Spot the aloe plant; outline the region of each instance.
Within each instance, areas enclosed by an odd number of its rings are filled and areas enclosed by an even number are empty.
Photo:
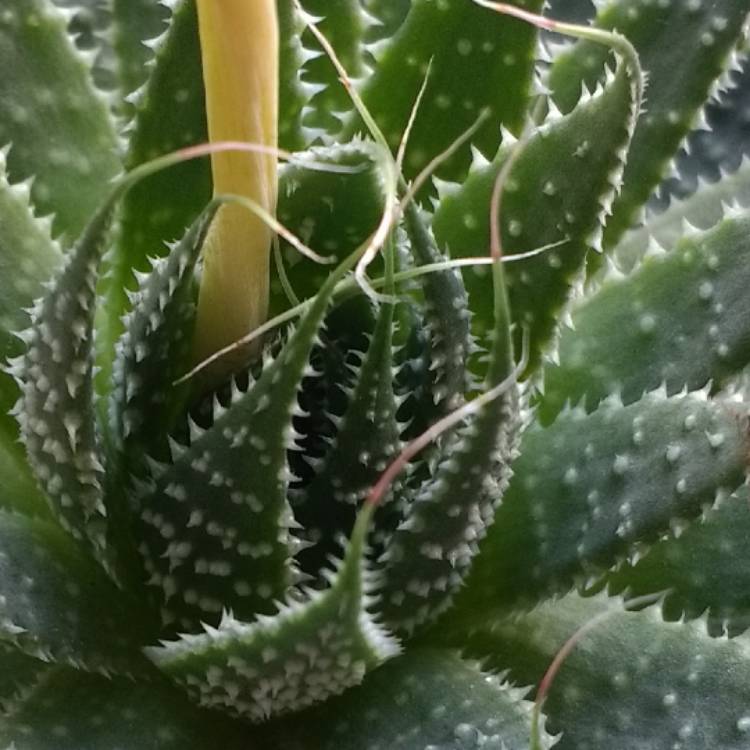
[[[5,0],[0,18],[0,347],[6,362],[0,387],[0,747],[18,750],[158,748],[419,749],[660,748],[738,750],[750,745],[750,603],[744,553],[750,521],[746,482],[748,455],[747,367],[750,363],[750,182],[746,165],[658,213],[644,210],[711,103],[720,102],[744,58],[748,0],[601,1],[590,27],[562,23],[538,0],[507,4],[478,0],[175,0],[158,5],[145,0]]]

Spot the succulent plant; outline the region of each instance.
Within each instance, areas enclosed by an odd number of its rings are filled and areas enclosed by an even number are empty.
[[[633,748],[739,750],[750,747],[750,573],[744,559],[749,533],[747,368],[750,363],[750,180],[747,163],[658,212],[644,209],[712,103],[721,102],[743,63],[749,0],[614,0],[599,3],[590,27],[562,24],[541,0],[170,0],[5,0],[0,15],[0,351],[6,359],[0,387],[0,747],[17,750],[221,748],[484,750]]]

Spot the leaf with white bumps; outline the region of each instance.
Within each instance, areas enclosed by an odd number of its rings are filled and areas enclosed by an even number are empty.
[[[397,148],[430,64],[431,68],[428,84],[411,134],[405,168],[406,178],[412,177],[424,168],[431,159],[447,148],[473,124],[484,110],[489,114],[472,142],[488,156],[499,146],[501,124],[517,132],[528,104],[532,80],[536,33],[529,25],[488,11],[467,0],[415,0],[403,24],[393,38],[379,42],[370,49],[377,62],[374,71],[365,81],[361,96],[392,147]],[[439,172],[446,180],[465,176],[470,160],[470,148],[466,146]],[[512,3],[532,12],[539,12],[542,0],[525,0]]]
[[[106,101],[95,89],[91,79],[89,67],[68,36],[66,15],[49,0],[5,0],[0,15],[0,128],[0,146],[12,145],[8,160],[8,171],[12,182],[34,178],[31,192],[33,204],[41,214],[55,214],[54,231],[72,240],[76,237],[98,205],[102,194],[109,182],[120,170],[117,139]]]
[[[0,270],[0,362],[5,362],[9,357],[16,356],[22,351],[22,343],[12,335],[25,328],[29,321],[26,310],[43,291],[43,283],[49,279],[60,264],[61,255],[59,246],[51,239],[49,221],[36,218],[30,203],[29,185],[25,184],[11,185],[6,170],[5,155],[0,152]],[[17,436],[17,428],[13,420],[7,414],[18,396],[17,386],[9,374],[2,372],[0,376],[0,433],[9,450]]]
[[[32,684],[25,686],[10,704],[5,714],[0,713],[0,747],[21,750],[139,750],[210,750],[220,747],[227,750],[248,750],[247,727],[198,709],[162,680],[136,682],[120,677],[112,679],[62,668],[45,670]]]
[[[530,427],[523,436],[520,458],[513,465],[514,477],[450,617],[475,617],[478,611],[502,610],[531,605],[547,596],[563,593],[590,576],[600,577],[612,566],[667,533],[698,517],[704,506],[713,504],[723,491],[733,491],[744,481],[748,447],[746,407],[736,404],[720,404],[707,401],[701,394],[666,398],[658,391],[625,408],[614,401],[605,403],[590,416],[578,410],[563,413],[550,428]]]
[[[286,453],[293,448],[293,421],[300,385],[308,366],[310,353],[329,306],[335,285],[356,260],[356,252],[331,274],[280,351],[244,393],[234,387],[228,407],[215,402],[212,426],[204,430],[193,423],[189,447],[173,443],[173,462],[153,469],[151,482],[143,483],[133,498],[140,549],[150,584],[158,590],[165,624],[174,623],[177,629],[194,630],[204,621],[217,622],[224,608],[231,608],[240,619],[250,620],[256,613],[272,613],[274,600],[283,598],[296,575],[292,556],[300,542],[290,533],[297,526],[287,499],[290,477]]]
[[[0,511],[0,643],[9,643],[24,653],[42,660],[66,664],[88,671],[141,675],[148,673],[148,664],[139,652],[140,645],[154,637],[152,624],[142,610],[104,574],[103,570],[75,544],[71,538],[54,524]],[[127,620],[128,628],[121,627]]]
[[[288,722],[271,727],[262,737],[269,747],[282,747],[287,750],[374,750],[428,750],[530,750],[532,704],[524,698],[529,690],[515,687],[471,661],[463,659],[451,651],[434,649],[414,649],[407,654],[390,662],[369,675],[361,686],[315,710],[306,712]],[[547,750],[555,745],[554,739],[542,728],[538,750]]]
[[[663,608],[666,617],[671,620],[698,618],[705,613],[709,630],[713,634],[722,634],[725,630],[732,636],[750,629],[750,572],[744,553],[750,533],[750,503],[746,486],[704,513],[700,521],[692,524],[678,537],[657,542],[635,565],[629,563],[607,577],[608,588],[613,594],[627,590],[627,595],[634,597],[666,591]]]
[[[150,176],[134,187],[125,198],[119,215],[115,249],[109,257],[104,309],[99,320],[97,347],[102,368],[101,383],[108,388],[115,344],[122,332],[121,316],[129,307],[127,292],[133,285],[133,269],[144,273],[149,267],[148,258],[167,254],[165,244],[181,236],[209,200],[211,193],[210,163],[207,159],[187,161]],[[125,159],[126,168],[130,170],[158,156],[208,140],[203,86],[196,83],[202,81],[197,16],[194,0],[180,0],[174,4],[168,31],[156,48],[154,64],[147,83],[130,97],[135,105],[135,116],[129,127],[128,150]]]
[[[706,100],[721,83],[721,75],[726,72],[731,54],[743,38],[743,27],[750,9],[744,0],[687,1],[616,0],[601,5],[595,25],[608,29],[615,28],[635,45],[648,78],[646,110],[639,120],[623,177],[623,190],[613,204],[614,214],[608,223],[604,239],[606,247],[611,247],[630,225],[637,211],[647,200],[664,175],[669,162],[701,113]],[[559,107],[566,112],[577,102],[582,82],[592,86],[602,71],[608,54],[606,49],[590,41],[581,41],[555,61],[550,73],[549,85]]]
[[[488,390],[507,382],[507,389],[445,436],[437,452],[431,475],[423,483],[408,494],[403,520],[388,541],[381,559],[384,565],[381,588],[383,620],[394,630],[410,633],[443,612],[450,606],[468,571],[473,558],[510,480],[510,465],[516,454],[520,430],[519,393],[515,383],[510,324],[510,315],[501,264],[492,268],[495,276],[495,327],[486,384]]]
[[[103,247],[112,218],[113,204],[110,199],[94,216],[45,295],[33,307],[31,326],[25,334],[26,350],[14,363],[13,371],[19,382],[22,394],[15,411],[30,464],[39,483],[45,490],[54,513],[63,526],[78,540],[85,540],[102,560],[106,559],[105,509],[101,482],[104,469],[93,400],[93,328],[96,284]]]
[[[301,493],[294,505],[295,516],[305,530],[305,535],[314,544],[298,554],[302,569],[315,575],[336,547],[339,534],[350,534],[358,510],[373,484],[401,450],[400,426],[396,416],[398,404],[393,385],[393,348],[394,306],[388,303],[381,305],[370,344],[360,365],[352,365],[357,373],[351,388],[347,387],[348,405],[340,420],[332,445],[310,483]],[[390,500],[374,520],[376,524],[389,514]]]
[[[641,81],[627,63],[620,61],[607,86],[591,97],[584,97],[567,117],[550,116],[545,124],[534,131],[510,173],[503,198],[501,225],[504,255],[534,251],[559,242],[560,246],[508,265],[507,275],[511,308],[519,340],[522,325],[530,334],[530,368],[535,369],[559,326],[559,315],[580,280],[589,249],[597,247],[602,226],[617,187],[640,102]],[[487,255],[490,251],[490,202],[497,176],[516,146],[509,143],[502,146],[492,164],[473,171],[461,187],[442,197],[432,225],[439,247],[453,257]],[[491,330],[491,280],[486,268],[480,267],[463,272],[474,316],[473,331],[480,336]]]
[[[398,643],[373,620],[367,608],[371,606],[372,574],[366,563],[368,528],[374,508],[370,507],[362,511],[343,560],[334,572],[328,571],[330,587],[322,591],[310,591],[304,601],[289,600],[274,617],[260,617],[254,623],[244,623],[225,613],[217,629],[207,627],[204,634],[183,636],[182,640],[166,643],[159,649],[149,649],[148,653],[157,665],[187,690],[196,702],[208,708],[219,708],[233,715],[258,722],[319,703],[361,682],[366,672],[398,653]]]
[[[731,640],[708,637],[703,623],[665,623],[657,606],[641,612],[623,612],[621,600],[602,597],[583,599],[573,594],[556,601],[545,603],[532,612],[503,621],[481,624],[477,633],[470,638],[469,652],[491,665],[510,669],[511,679],[537,683],[567,640],[582,626],[590,625],[561,666],[544,704],[549,730],[562,734],[557,750],[618,750],[678,748],[684,750],[746,750],[750,733],[750,688],[746,677],[750,663],[750,644],[745,636]]]
[[[635,401],[643,393],[665,383],[669,395],[684,388],[697,389],[711,382],[716,387],[750,364],[750,298],[747,293],[750,282],[750,215],[746,212],[723,220],[706,233],[697,231],[678,242],[670,252],[648,257],[627,277],[612,275],[572,312],[572,327],[562,331],[558,347],[559,365],[549,364],[544,371],[544,395],[540,398],[539,417],[544,423],[551,421],[566,402],[581,403],[590,411],[610,393],[617,392],[626,404]]]

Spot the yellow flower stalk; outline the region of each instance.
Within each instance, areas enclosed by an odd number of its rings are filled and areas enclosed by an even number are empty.
[[[275,0],[197,0],[209,134],[210,141],[244,141],[273,147],[277,145],[278,89],[278,29]],[[263,221],[240,205],[225,205],[219,211],[210,230],[204,250],[204,267],[200,288],[194,350],[196,360],[200,361],[261,325],[267,317],[269,286],[269,264],[272,232]],[[274,155],[237,152],[225,152],[212,155],[214,194],[240,194],[254,201],[271,214],[275,213],[277,194],[277,161]]]

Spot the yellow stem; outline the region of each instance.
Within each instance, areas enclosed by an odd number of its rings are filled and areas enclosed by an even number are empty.
[[[210,141],[243,141],[273,147],[277,146],[278,94],[278,30],[275,0],[197,0],[209,135]],[[194,358],[199,361],[258,327],[266,320],[268,308],[270,255],[273,233],[264,221],[241,206],[229,204],[219,210],[206,240],[195,336]],[[277,165],[275,155],[256,153],[224,152],[212,155],[212,169],[215,195],[231,193],[249,198],[270,214],[275,214],[277,195]]]

